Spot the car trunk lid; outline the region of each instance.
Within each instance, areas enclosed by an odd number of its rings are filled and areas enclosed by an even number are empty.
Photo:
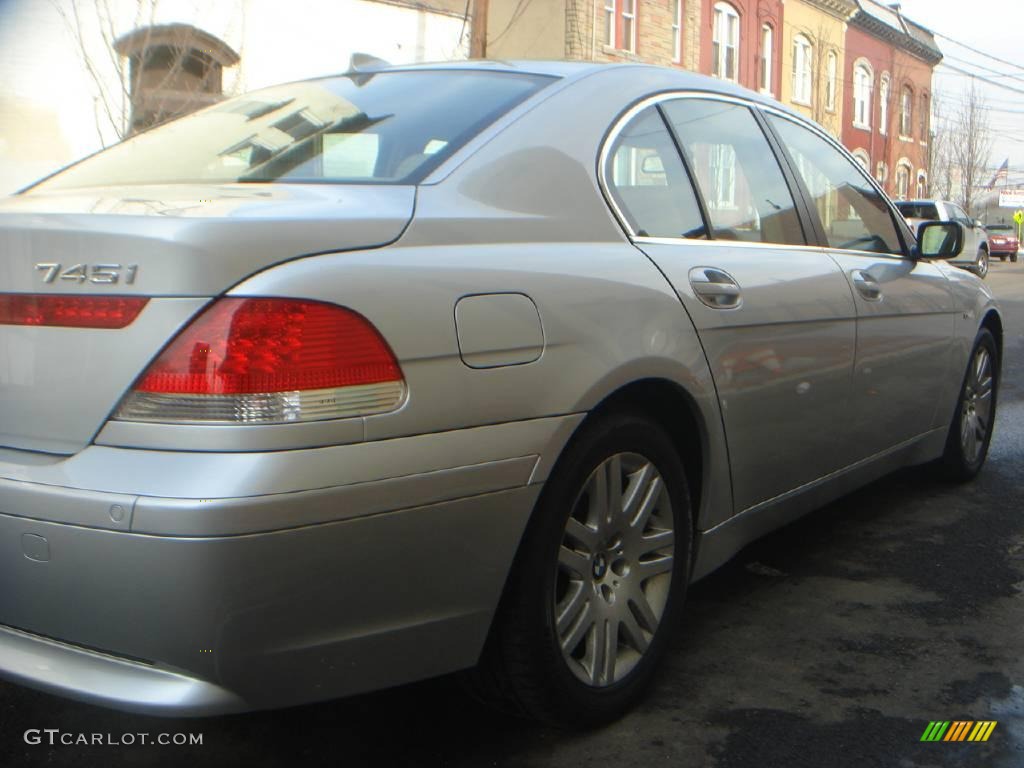
[[[282,262],[311,254],[378,247],[398,239],[412,217],[415,194],[414,187],[374,185],[236,185],[115,188],[22,195],[0,201],[0,294],[148,297],[149,301],[135,320],[122,329],[0,324],[0,447],[68,454],[87,446],[126,391],[166,342],[209,301],[252,274]]]

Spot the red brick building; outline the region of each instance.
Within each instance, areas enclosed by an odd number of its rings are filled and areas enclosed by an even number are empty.
[[[784,3],[780,0],[703,0],[700,19],[700,45],[699,72],[737,82],[748,88],[779,97],[781,88],[783,24]]]
[[[843,142],[894,198],[903,199],[929,196],[928,180],[932,73],[942,56],[930,32],[902,16],[897,9],[869,0],[858,0],[860,10],[849,23],[846,40],[845,70],[847,103],[844,111]]]

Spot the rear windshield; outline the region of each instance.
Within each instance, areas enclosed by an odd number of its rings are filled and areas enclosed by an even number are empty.
[[[136,136],[80,162],[34,187],[33,191],[112,185],[255,182],[415,184],[485,127],[554,80],[545,76],[473,70],[419,70],[348,75],[271,87],[232,99]]]
[[[1015,227],[1007,224],[999,224],[995,225],[991,225],[987,226],[986,230],[990,232],[1007,233],[1015,233],[1016,231]]]
[[[939,220],[939,215],[936,205],[932,203],[899,202],[895,203],[898,209],[905,218],[931,220]]]

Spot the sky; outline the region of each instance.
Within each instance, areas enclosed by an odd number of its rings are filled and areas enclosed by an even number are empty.
[[[902,0],[903,14],[941,36],[936,39],[945,56],[945,62],[936,69],[933,86],[937,101],[953,107],[971,80],[971,76],[952,70],[950,66],[974,72],[1008,88],[1004,88],[978,80],[978,87],[988,102],[993,136],[992,173],[1008,158],[1010,169],[1009,183],[1024,188],[1024,1],[1015,0]],[[989,58],[959,45],[964,44],[995,57]],[[941,108],[936,119],[941,121],[950,110]]]

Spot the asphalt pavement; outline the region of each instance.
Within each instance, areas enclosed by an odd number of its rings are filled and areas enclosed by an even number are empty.
[[[987,467],[973,484],[952,487],[926,469],[907,470],[880,481],[753,545],[720,571],[694,587],[668,665],[644,705],[622,721],[594,733],[568,733],[496,714],[463,697],[454,679],[443,679],[362,697],[280,711],[196,720],[167,720],[117,713],[0,683],[0,765],[96,766],[117,765],[261,766],[294,765],[557,768],[564,766],[771,768],[929,768],[936,766],[1024,768],[1024,375],[1024,264],[994,264],[988,280],[1005,309],[1006,347],[996,432]],[[920,742],[929,721],[992,720],[998,723],[987,743]],[[126,734],[201,734],[201,745],[132,745],[54,744],[44,729],[127,742]]]

